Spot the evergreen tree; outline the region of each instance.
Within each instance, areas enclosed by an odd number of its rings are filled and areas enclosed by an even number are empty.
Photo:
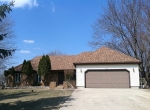
[[[12,12],[11,7],[14,6],[14,2],[12,1],[11,3],[7,5],[7,4],[0,5],[0,22],[1,22],[6,18],[6,14],[11,12],[11,10]],[[11,53],[16,50],[14,49],[8,49],[0,48],[0,58],[4,58],[13,54]],[[0,42],[4,40],[6,37],[7,39],[8,33],[2,32],[4,33],[0,33]]]
[[[27,61],[28,68],[29,72],[28,70],[28,75],[34,74],[33,73],[33,69],[30,61]]]
[[[21,71],[23,74],[23,70],[25,63],[26,65],[26,60],[24,60],[22,66]]]
[[[50,59],[48,55],[46,55],[46,72],[49,73],[51,68],[51,64]]]
[[[24,60],[22,66],[21,72],[26,75],[26,82],[27,82],[31,81],[29,79],[32,74],[33,74],[33,70],[30,60],[28,61]]]
[[[43,57],[44,57],[43,55],[39,62],[38,67],[38,74],[41,75],[42,75],[43,71],[42,73],[42,69],[43,65],[42,67],[43,61]]]
[[[32,74],[33,72],[33,70],[30,60],[26,62],[26,60],[24,60],[22,68],[22,73],[27,75],[28,76]]]
[[[13,67],[8,70],[11,75],[14,76],[15,72],[15,70],[13,66],[11,66]]]
[[[44,54],[40,60],[38,67],[38,74],[41,75],[45,76],[46,74],[50,73],[51,66],[49,56],[47,55],[45,56]]]

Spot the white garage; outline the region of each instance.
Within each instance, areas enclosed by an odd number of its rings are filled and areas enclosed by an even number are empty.
[[[140,61],[136,59],[126,55],[114,50],[108,49],[110,48],[103,47],[89,55],[89,56],[84,58],[81,62],[78,62],[74,63],[74,64],[76,68],[76,84],[77,88],[83,87],[86,88],[138,88],[139,86],[139,68],[138,63],[139,65]]]

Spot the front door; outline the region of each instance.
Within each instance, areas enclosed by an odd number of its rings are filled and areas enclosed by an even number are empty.
[[[58,72],[58,85],[61,84],[63,84],[64,78],[64,72]]]

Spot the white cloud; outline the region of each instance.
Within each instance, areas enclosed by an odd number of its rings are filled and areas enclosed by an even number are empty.
[[[52,12],[55,12],[55,6],[53,2],[49,3],[51,4],[51,8]]]
[[[15,2],[14,1],[14,5],[15,3],[14,8],[22,8],[26,6],[28,6],[30,8],[34,7],[38,7],[39,5],[37,2],[37,0],[18,0],[14,0]],[[0,0],[0,2],[9,3],[12,1],[12,0]]]
[[[24,54],[32,53],[28,50],[21,50],[20,53],[26,53]]]
[[[23,42],[28,43],[34,43],[34,40],[23,40]]]
[[[36,0],[34,0],[33,5],[37,7],[39,6],[39,5]]]

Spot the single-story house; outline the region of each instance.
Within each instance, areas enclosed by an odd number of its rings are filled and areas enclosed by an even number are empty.
[[[72,55],[52,56],[48,56],[50,57],[51,65],[51,72],[49,76],[46,76],[45,80],[45,85],[50,85],[51,82],[56,82],[56,86],[57,85],[63,84],[66,79],[68,73],[69,74],[76,80],[76,87],[79,88],[83,87],[84,88],[131,88],[135,87],[138,88],[139,86],[139,66],[138,66],[140,62],[138,59],[132,57],[106,47],[103,47],[93,52],[84,52],[78,55]],[[25,82],[25,80],[22,80],[24,76],[20,73],[22,65],[19,65],[15,67],[16,73],[15,77],[10,80],[14,83],[10,85],[16,86],[14,85],[23,86],[28,82]],[[35,79],[36,81],[40,81],[38,76],[36,72],[37,72],[38,68],[38,64],[41,58],[41,56],[31,59],[31,63],[33,68],[35,72],[35,75],[30,79]],[[8,77],[8,82],[6,83],[10,84],[11,81],[10,81]],[[32,81],[27,85],[30,85],[34,82]]]

